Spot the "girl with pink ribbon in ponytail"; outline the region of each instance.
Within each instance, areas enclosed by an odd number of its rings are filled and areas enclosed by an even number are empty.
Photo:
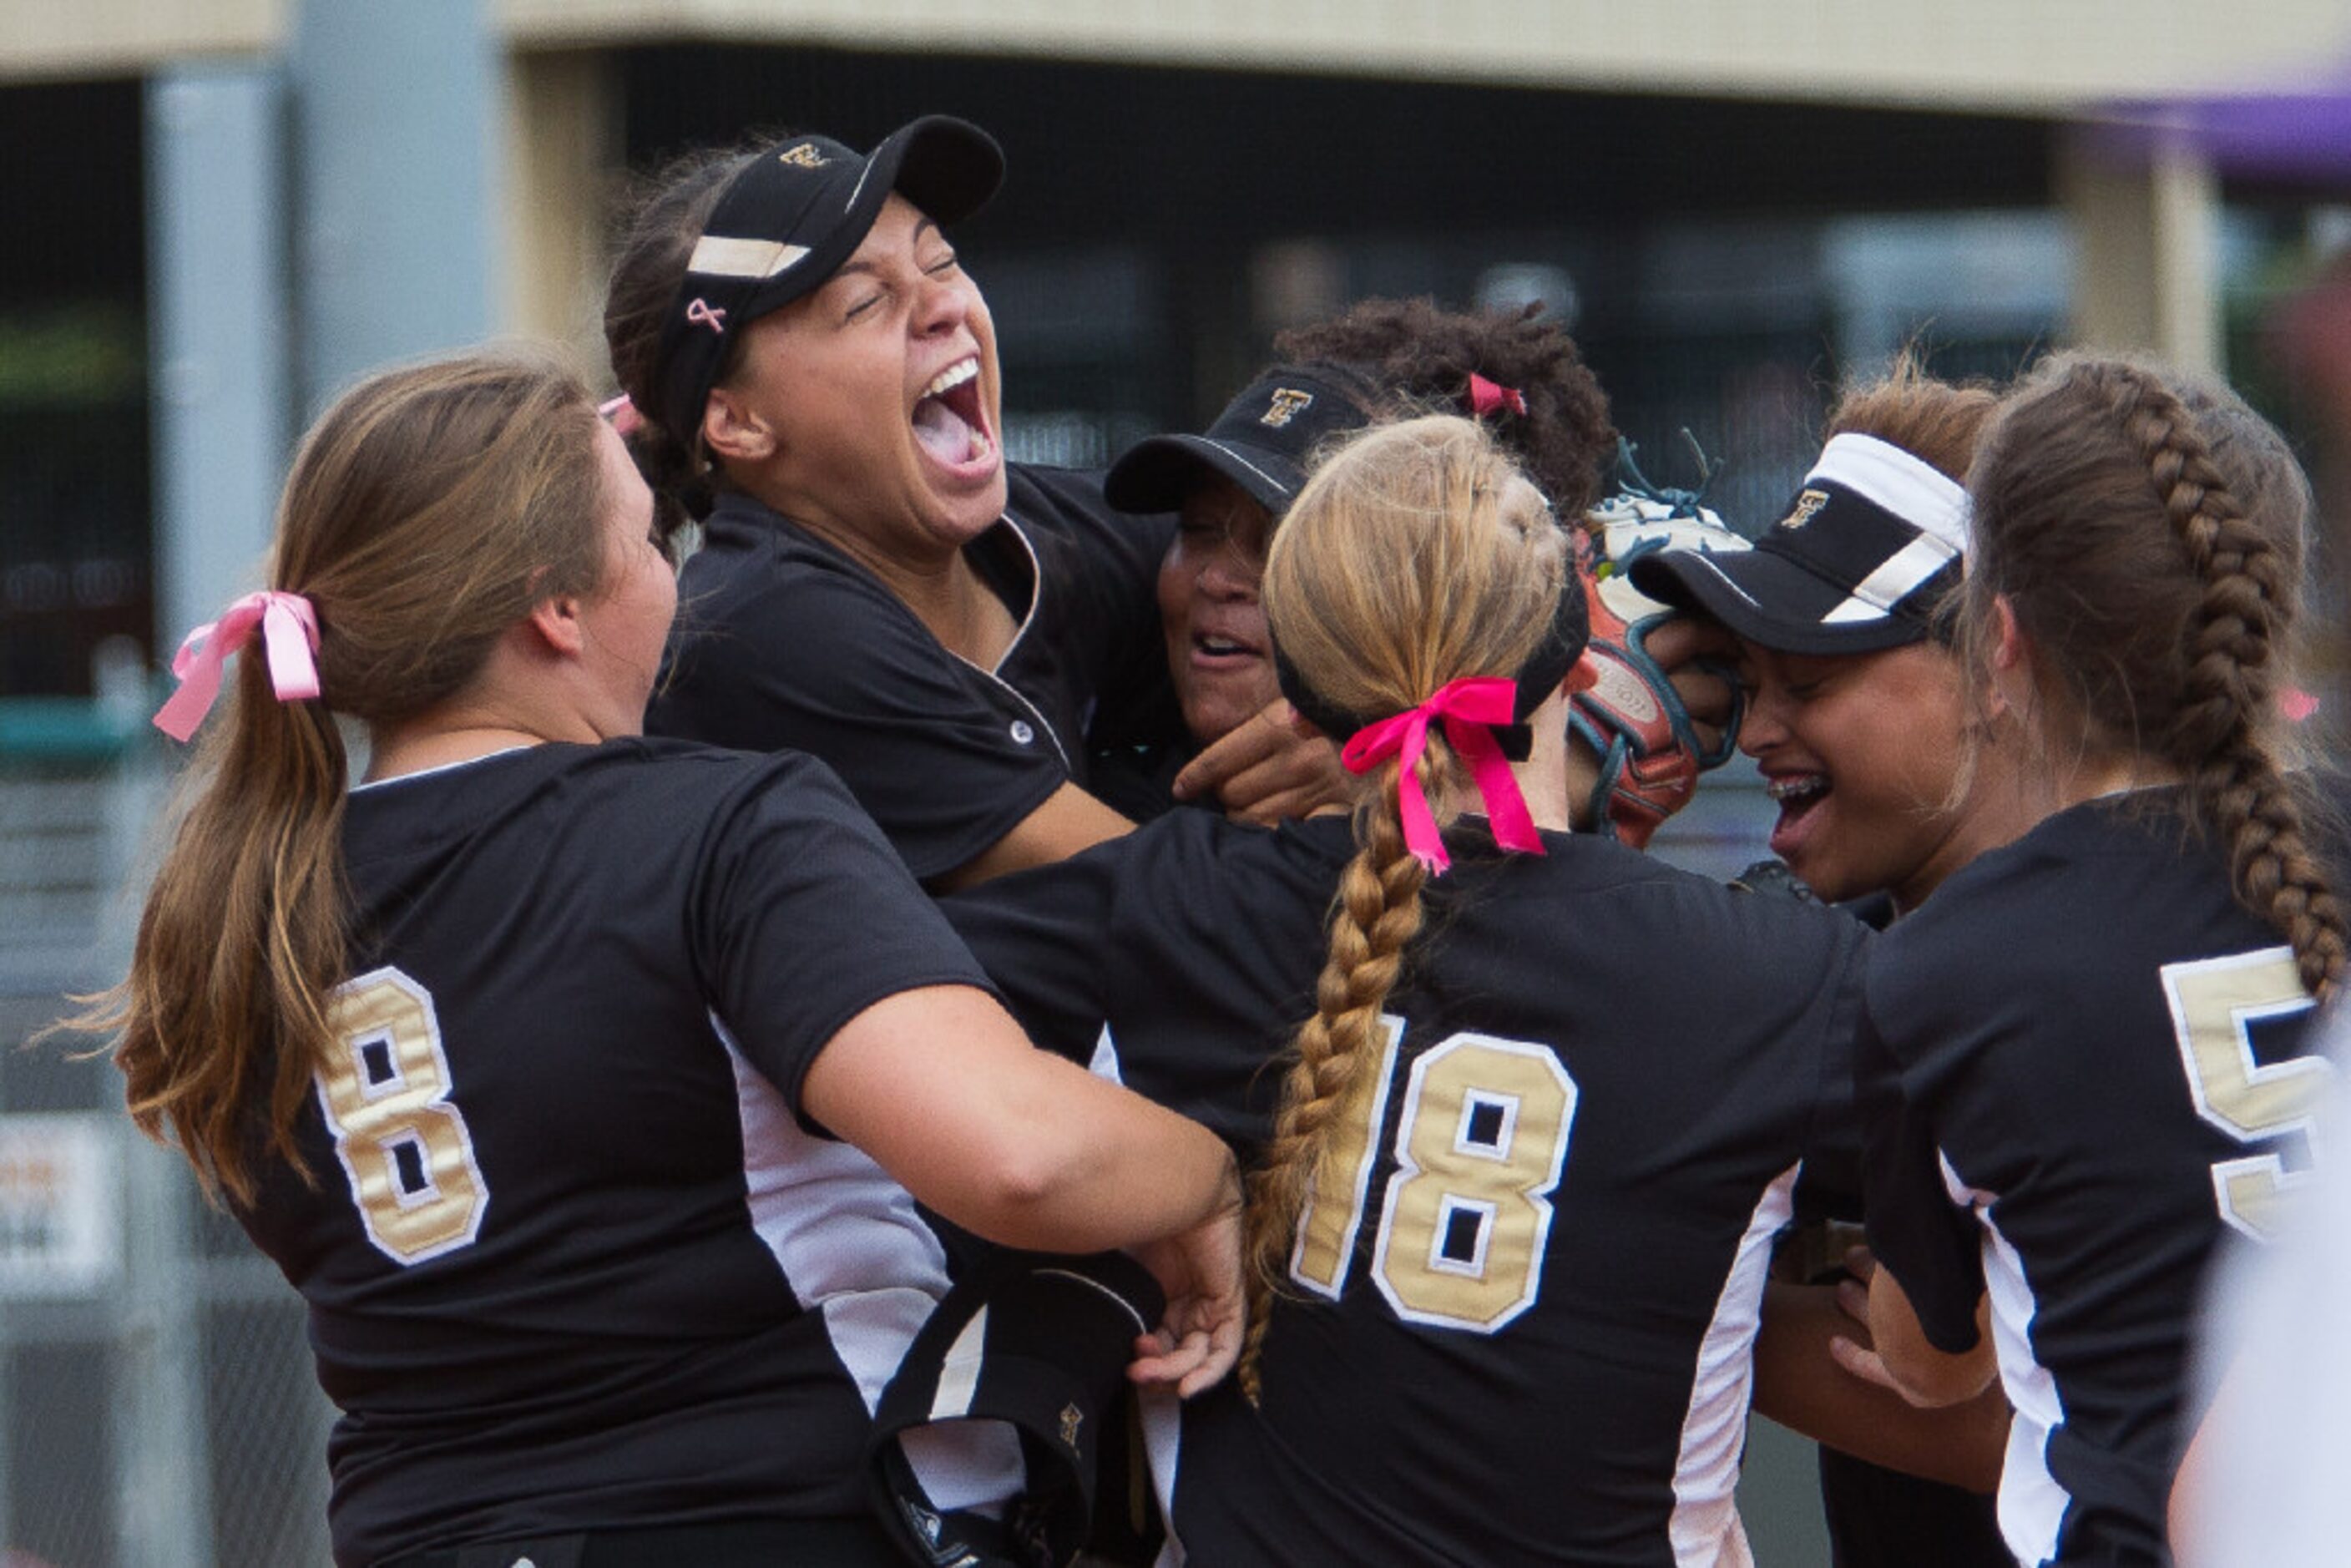
[[[329,1450],[334,1561],[344,1568],[451,1568],[474,1562],[740,1567],[789,1561],[886,1567],[904,1559],[870,1504],[862,1465],[883,1380],[947,1288],[945,1255],[916,1202],[999,1244],[1075,1252],[1133,1245],[1166,1292],[1165,1333],[1134,1340],[1155,1305],[1128,1306],[1112,1350],[1135,1345],[1134,1374],[1199,1385],[1230,1364],[1243,1328],[1233,1157],[1209,1132],[1029,1045],[884,838],[822,763],[644,738],[640,727],[677,597],[649,490],[575,374],[536,358],[473,355],[382,372],[326,412],[296,456],[280,509],[269,581],[189,639],[159,726],[180,740],[202,732],[183,815],[146,902],[129,977],[78,1023],[112,1035],[132,1118],[179,1151],[304,1299],[320,1385],[342,1411]],[[980,1552],[1012,1529],[1025,1475],[1012,1434],[971,1425],[906,1450],[936,1507],[930,1539]],[[356,770],[340,737],[347,720],[369,737]]]
[[[1272,540],[1262,589],[1282,690],[1355,774],[1353,808],[1264,831],[1176,811],[1118,842],[943,901],[1036,1038],[1223,1132],[1250,1170],[1251,1324],[1239,1382],[1146,1415],[1146,1438],[1180,1560],[1221,1563],[1747,1561],[1733,1500],[1767,1262],[1806,1158],[1839,1141],[1863,932],[1828,911],[1725,889],[1596,834],[1569,833],[1566,704],[1583,678],[1587,606],[1568,531],[1479,421],[1437,414],[1353,435],[1308,478]]]

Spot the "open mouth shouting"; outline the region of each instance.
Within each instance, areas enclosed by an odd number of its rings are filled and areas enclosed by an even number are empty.
[[[1766,794],[1779,806],[1780,814],[1770,839],[1770,848],[1775,855],[1792,863],[1807,838],[1811,817],[1833,788],[1826,775],[1815,772],[1767,775]]]
[[[981,384],[979,358],[974,354],[954,362],[932,379],[914,405],[910,419],[916,441],[925,454],[958,478],[983,480],[993,476],[998,461],[997,444],[990,428]]]

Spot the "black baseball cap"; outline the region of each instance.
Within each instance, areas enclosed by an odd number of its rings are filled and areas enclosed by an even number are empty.
[[[1745,551],[1658,550],[1639,557],[1627,569],[1635,589],[1677,608],[1704,610],[1744,640],[1771,650],[1802,654],[1858,653],[1916,643],[1930,635],[1935,612],[1959,578],[1970,542],[1970,506],[1964,486],[1907,450],[1872,436],[1847,433],[1832,437],[1784,515]]]
[[[904,196],[933,221],[946,225],[983,208],[1001,183],[1005,164],[1000,148],[985,131],[960,119],[936,115],[919,118],[888,135],[869,155],[817,134],[789,137],[761,152],[730,180],[695,246],[662,330],[655,378],[662,408],[647,412],[690,442],[708,393],[736,335],[750,322],[816,290],[855,254],[893,191]]]
[[[1050,1563],[1068,1563],[1084,1542],[1094,1510],[1101,1456],[1126,1424],[1127,1368],[1136,1338],[1158,1324],[1166,1310],[1162,1288],[1144,1266],[1123,1252],[1066,1257],[998,1249],[969,1270],[932,1312],[878,1401],[867,1457],[869,1491],[889,1532],[921,1563],[1009,1564],[966,1534],[974,1525],[943,1511],[929,1495],[902,1445],[907,1432],[947,1421],[1005,1422],[1019,1434],[1027,1483],[1014,1533],[1038,1539]]]
[[[1368,425],[1374,415],[1362,406],[1363,393],[1343,389],[1331,378],[1305,370],[1276,370],[1260,378],[1234,398],[1203,434],[1172,434],[1149,436],[1127,450],[1110,469],[1103,483],[1106,500],[1118,511],[1145,514],[1173,511],[1204,477],[1214,476],[1230,480],[1277,517],[1284,513],[1305,482],[1307,458],[1323,439]]]

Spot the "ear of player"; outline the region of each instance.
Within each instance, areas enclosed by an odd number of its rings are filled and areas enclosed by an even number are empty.
[[[1642,476],[1629,442],[1620,444],[1620,493],[1603,500],[1587,514],[1580,548],[1591,625],[1586,658],[1593,682],[1571,695],[1571,730],[1595,751],[1601,767],[1586,812],[1593,830],[1643,849],[1662,822],[1688,801],[1701,775],[1732,757],[1744,702],[1734,672],[1716,660],[1698,661],[1697,665],[1723,680],[1731,694],[1731,708],[1717,745],[1706,747],[1667,672],[1647,651],[1647,637],[1676,611],[1635,589],[1626,574],[1633,560],[1657,551],[1743,552],[1751,546],[1699,500],[1701,492],[1654,486]]]

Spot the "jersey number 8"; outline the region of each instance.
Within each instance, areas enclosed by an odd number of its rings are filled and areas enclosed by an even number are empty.
[[[2290,948],[2277,947],[2210,959],[2164,965],[2160,972],[2195,1109],[2200,1117],[2239,1144],[2252,1144],[2297,1134],[2314,1139],[2313,1118],[2333,1068],[2320,1056],[2305,1056],[2270,1064],[2256,1061],[2249,1025],[2306,1011],[2314,1005],[2303,986]],[[2257,1239],[2271,1240],[2279,1229],[2289,1190],[2306,1177],[2287,1172],[2280,1154],[2269,1152],[2214,1163],[2212,1172],[2217,1207],[2225,1222]]]
[[[334,992],[329,1015],[336,1043],[317,1076],[322,1110],[370,1241],[397,1264],[413,1265],[473,1242],[489,1200],[464,1116],[448,1099],[449,1068],[430,993],[397,967],[384,967],[350,980]]]
[[[1519,1316],[1536,1301],[1552,1207],[1548,1198],[1561,1179],[1578,1090],[1548,1047],[1461,1031],[1426,1051],[1410,1066],[1395,1144],[1395,1167],[1387,1181],[1372,1261],[1374,1281],[1400,1319],[1422,1325],[1490,1333]],[[1383,1059],[1345,1105],[1301,1220],[1290,1272],[1302,1286],[1327,1297],[1338,1297],[1364,1218],[1377,1131],[1384,1124],[1404,1023],[1384,1016]]]

